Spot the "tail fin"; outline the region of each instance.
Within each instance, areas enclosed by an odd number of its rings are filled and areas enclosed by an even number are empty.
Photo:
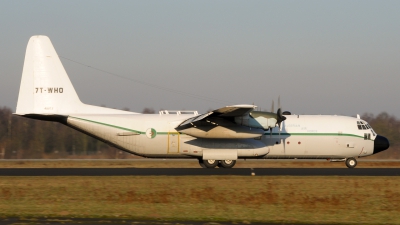
[[[107,114],[112,113],[125,114],[129,112],[88,105],[83,104],[80,100],[61,62],[50,40],[47,36],[32,36],[28,43],[25,58],[16,111],[16,114],[21,115],[35,114],[44,115],[59,115],[82,114]]]

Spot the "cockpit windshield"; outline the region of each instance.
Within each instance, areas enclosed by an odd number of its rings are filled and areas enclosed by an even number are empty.
[[[371,127],[368,123],[361,121],[357,121],[357,126],[359,130],[364,130],[371,129]]]
[[[371,130],[371,133],[374,135],[372,136],[376,136],[376,134],[372,128],[367,122],[361,121],[357,121],[357,126],[359,130]]]

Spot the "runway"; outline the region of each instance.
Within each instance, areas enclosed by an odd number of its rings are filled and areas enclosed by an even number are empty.
[[[228,175],[235,176],[400,176],[400,168],[357,168],[353,169],[343,168],[254,168],[218,169],[188,168],[2,168],[0,171],[0,176],[224,176]]]

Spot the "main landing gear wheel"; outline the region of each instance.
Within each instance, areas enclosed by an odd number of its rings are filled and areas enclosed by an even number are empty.
[[[345,162],[346,166],[349,168],[355,168],[357,164],[357,160],[354,158],[347,158]]]
[[[199,165],[203,168],[207,168],[203,162],[203,160],[199,159]]]
[[[214,168],[218,165],[218,161],[216,160],[207,160],[199,159],[199,164],[204,168]]]
[[[218,167],[223,168],[231,168],[236,164],[236,160],[222,160],[218,163]]]

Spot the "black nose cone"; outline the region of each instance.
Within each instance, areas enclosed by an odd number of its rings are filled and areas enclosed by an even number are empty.
[[[379,152],[383,151],[389,148],[389,143],[388,139],[382,136],[378,135],[377,136],[374,141],[374,151],[373,153],[375,154]]]

